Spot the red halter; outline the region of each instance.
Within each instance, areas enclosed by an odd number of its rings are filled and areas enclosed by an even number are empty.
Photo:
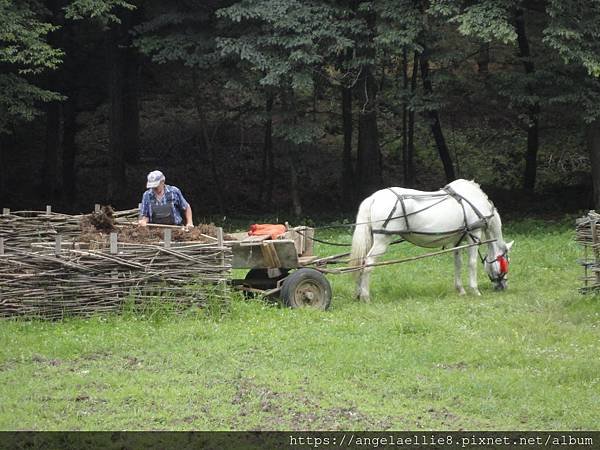
[[[503,275],[504,274],[508,273],[509,265],[507,258],[504,256],[499,256],[497,259],[500,265],[500,271]]]

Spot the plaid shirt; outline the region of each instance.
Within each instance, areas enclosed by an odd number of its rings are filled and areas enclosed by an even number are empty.
[[[176,186],[165,185],[164,195],[159,201],[156,196],[152,188],[145,191],[143,195],[140,211],[140,217],[147,217],[151,222],[152,218],[152,205],[164,205],[170,203],[172,204],[173,216],[175,219],[175,224],[179,225],[183,223],[182,212],[186,210],[189,205],[183,196],[179,188],[175,187]]]

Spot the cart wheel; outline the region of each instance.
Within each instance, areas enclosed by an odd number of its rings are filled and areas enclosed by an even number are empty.
[[[287,276],[289,270],[283,269],[279,269],[283,272],[280,276],[273,278],[269,278],[267,269],[251,269],[246,275],[244,279],[248,283],[244,283],[245,286],[263,290],[269,290],[277,287],[277,282]],[[253,292],[244,291],[244,296],[247,298],[253,298],[257,295]]]
[[[297,270],[287,277],[283,282],[281,293],[281,297],[286,305],[292,308],[297,308],[307,306],[318,308],[324,310],[329,308],[331,301],[332,293],[330,284],[325,276],[320,272],[314,269],[308,268],[302,268]]]

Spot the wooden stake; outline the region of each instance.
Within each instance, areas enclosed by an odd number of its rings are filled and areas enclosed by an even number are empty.
[[[594,248],[594,253],[595,265],[598,266],[600,259],[600,251],[597,246],[598,242],[597,227],[597,219],[591,219],[590,224],[592,237],[592,241]],[[600,282],[600,272],[596,272],[596,283],[599,284]]]
[[[112,232],[114,233],[110,233],[110,253],[113,254],[117,254],[118,252],[118,237],[117,233]]]
[[[172,248],[171,247],[172,230],[168,228],[166,229],[164,229],[164,247],[168,249]]]
[[[110,253],[113,254],[117,254],[118,252],[118,237],[117,233],[112,232],[111,234],[110,232]],[[114,281],[118,278],[118,273],[114,268],[111,272],[111,277]],[[111,287],[115,289],[119,286],[116,284],[111,285]],[[119,297],[117,293],[116,295],[117,299]]]
[[[100,213],[101,205],[99,204],[95,204],[94,207],[94,212],[98,213],[99,211]]]
[[[51,205],[46,205],[46,214],[50,214],[52,213],[52,209]]]
[[[0,238],[0,255],[4,255],[4,238]]]
[[[57,255],[57,256],[61,254],[62,246],[62,236],[61,234],[57,234],[55,238],[55,255]]]
[[[10,215],[10,208],[3,208],[3,213],[1,213],[5,216]]]
[[[223,240],[224,233],[223,235],[223,230],[221,227],[217,227],[216,230],[216,234],[217,242],[219,247],[223,247],[224,239]]]
[[[224,273],[226,271],[225,266],[225,257],[224,236],[222,227],[217,227],[216,232],[217,244],[220,251],[219,264],[221,273]],[[222,281],[218,283],[221,285],[222,293],[225,296],[227,293],[227,288],[226,283]]]

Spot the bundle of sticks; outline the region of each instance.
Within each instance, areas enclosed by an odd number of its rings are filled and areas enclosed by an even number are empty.
[[[114,211],[109,207],[98,208],[94,213],[74,215],[52,212],[49,208],[45,211],[12,211],[3,209],[0,219],[0,236],[7,248],[17,248],[26,250],[30,249],[32,243],[52,241],[58,233],[66,240],[75,240],[81,234],[82,222],[93,220],[96,216],[105,215],[106,211],[110,212],[112,221],[117,224],[128,224],[134,222],[137,216],[138,209],[133,209],[121,211]]]
[[[80,314],[86,315],[104,311],[118,311],[126,301],[141,302],[150,299],[177,305],[204,305],[209,298],[224,301],[228,299],[227,287],[231,269],[231,249],[222,245],[191,243],[167,248],[156,245],[120,243],[117,251],[89,250],[56,247],[53,243],[39,244],[35,252],[12,247],[11,252],[0,255],[0,316],[33,315],[48,318],[59,318],[65,315]]]
[[[576,233],[575,240],[584,247],[584,258],[578,261],[584,268],[584,275],[582,279],[584,284],[580,289],[581,292],[596,292],[600,290],[600,214],[594,211],[589,211],[586,216],[576,220]]]

